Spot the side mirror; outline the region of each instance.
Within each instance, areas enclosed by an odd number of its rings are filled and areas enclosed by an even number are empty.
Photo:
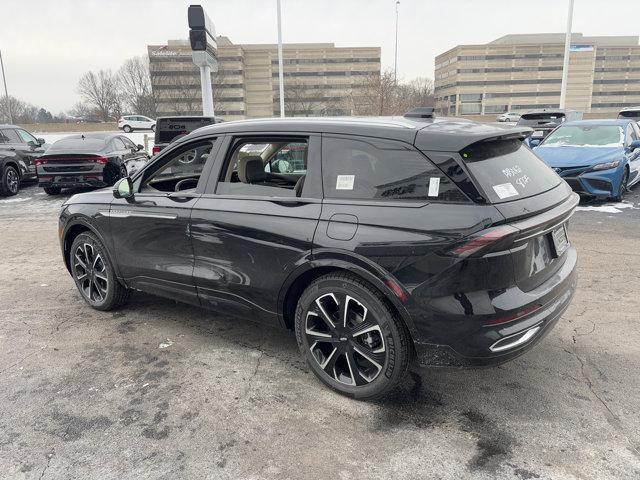
[[[113,194],[114,198],[130,198],[134,196],[133,190],[133,186],[132,181],[130,177],[126,177],[119,180],[114,186],[113,190]]]
[[[144,146],[142,144],[138,144],[137,147],[137,151],[140,151],[144,149]]]
[[[529,147],[532,148],[537,147],[542,141],[541,139],[535,138],[537,139],[532,138],[529,142]]]
[[[634,140],[629,144],[628,149],[631,151],[633,151],[640,148],[640,140]]]
[[[45,139],[43,138],[37,138],[37,142],[39,146],[41,146],[46,143]]]

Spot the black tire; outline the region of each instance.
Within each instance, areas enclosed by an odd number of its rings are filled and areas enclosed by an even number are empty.
[[[334,273],[325,275],[317,279],[305,289],[298,302],[295,320],[296,339],[301,352],[314,374],[325,384],[343,395],[362,400],[370,400],[383,397],[395,389],[407,373],[412,355],[411,340],[406,326],[380,292],[357,276],[347,273]],[[323,311],[333,319],[331,325],[320,315]],[[343,319],[342,326],[337,321],[341,315]]]
[[[104,181],[107,185],[112,186],[120,179],[122,174],[120,166],[113,163],[107,163],[103,170],[103,175]]]
[[[0,179],[0,195],[5,196],[12,196],[17,194],[19,190],[20,184],[20,177],[19,173],[16,168],[10,165],[6,165],[1,172]]]
[[[627,191],[627,187],[629,176],[629,172],[628,168],[625,168],[625,169],[622,180],[619,187],[618,193],[612,197],[612,200],[616,202],[622,202],[624,196]]]
[[[129,133],[133,131],[133,129],[128,125],[124,125],[123,127],[123,131],[127,133]]]
[[[113,309],[125,303],[129,298],[131,291],[122,285],[116,278],[113,266],[104,247],[96,235],[90,232],[86,232],[77,236],[72,244],[69,255],[69,264],[71,268],[71,273],[77,288],[84,300],[92,307],[97,310],[106,311]]]
[[[44,187],[44,191],[49,195],[57,195],[61,193],[61,187],[58,187],[55,186],[51,187]]]

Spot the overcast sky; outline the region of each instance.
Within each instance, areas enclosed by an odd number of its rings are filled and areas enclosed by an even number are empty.
[[[146,54],[146,44],[165,44],[167,39],[186,38],[188,30],[186,16],[189,3],[201,3],[216,25],[218,34],[226,35],[235,43],[275,43],[277,39],[276,18],[276,0],[126,0],[2,0],[3,5],[0,23],[0,49],[4,58],[9,94],[56,112],[69,109],[79,99],[76,90],[78,77],[85,71],[106,68],[117,69],[125,58]],[[434,56],[458,44],[484,43],[509,33],[563,32],[565,28],[568,0],[400,0],[398,69],[400,77],[407,80],[419,76],[433,77]],[[393,67],[395,0],[283,0],[283,42],[333,42],[338,46],[381,46],[383,68]],[[590,35],[638,35],[640,28],[640,0],[575,0],[574,31]]]

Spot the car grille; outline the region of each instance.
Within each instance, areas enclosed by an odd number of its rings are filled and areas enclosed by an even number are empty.
[[[575,192],[584,192],[585,190],[579,179],[573,178],[566,178],[565,180],[569,185]]]
[[[573,166],[569,167],[552,167],[554,171],[562,177],[567,176],[575,176],[579,175],[583,173],[591,167],[589,166]]]

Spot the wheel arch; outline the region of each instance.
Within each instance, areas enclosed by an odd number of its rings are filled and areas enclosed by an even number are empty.
[[[69,263],[69,256],[73,242],[80,234],[88,232],[93,233],[101,242],[117,277],[120,278],[118,266],[109,250],[108,245],[103,235],[92,224],[81,217],[78,217],[69,221],[64,230],[62,238],[62,246],[65,266],[71,274],[71,267]]]
[[[300,266],[290,274],[280,291],[278,299],[278,312],[286,329],[293,330],[295,321],[295,311],[297,304],[297,300],[307,286],[322,275],[333,272],[347,272],[363,279],[381,293],[408,328],[412,341],[415,336],[416,330],[410,315],[405,306],[401,300],[386,281],[394,281],[388,273],[382,272],[380,268],[367,264],[363,264],[361,258],[356,261],[344,258],[324,258],[311,260]]]

